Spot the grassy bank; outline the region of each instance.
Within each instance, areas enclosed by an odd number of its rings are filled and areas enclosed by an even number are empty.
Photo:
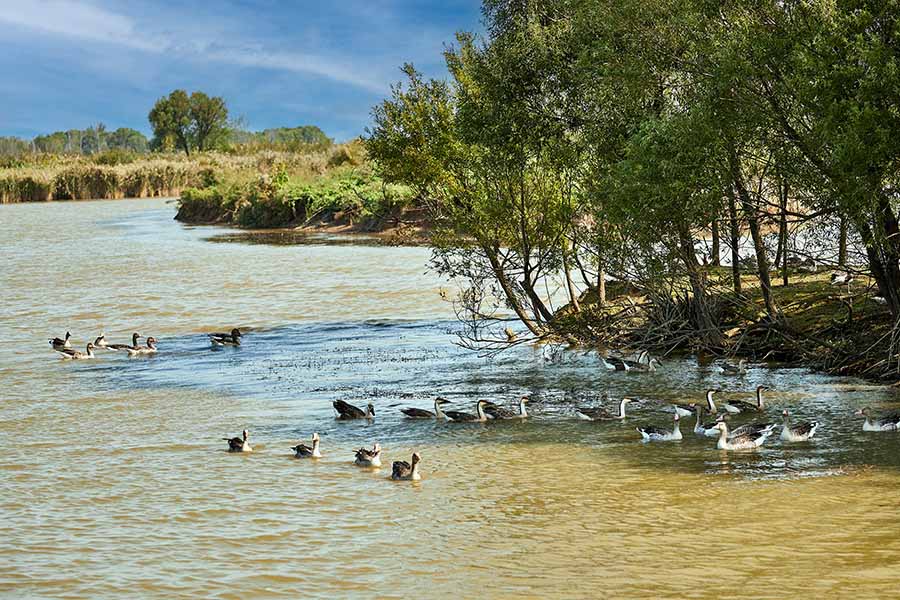
[[[610,300],[602,307],[597,304],[595,292],[589,291],[581,299],[579,312],[568,306],[560,311],[554,327],[561,338],[583,345],[647,349],[662,354],[685,351],[708,350],[716,354],[747,358],[754,361],[770,360],[810,368],[831,374],[852,375],[895,383],[900,375],[900,336],[888,310],[876,297],[868,280],[856,281],[851,288],[830,285],[829,273],[794,273],[788,286],[776,285],[773,290],[782,317],[775,322],[767,318],[763,298],[755,277],[744,276],[742,294],[736,294],[725,287],[726,272],[711,269],[709,275],[714,291],[709,299],[721,334],[720,346],[713,348],[698,346],[696,329],[691,324],[690,304],[684,297],[652,298],[634,290],[616,295],[618,285],[610,285]]]
[[[377,230],[401,223],[416,205],[409,188],[384,183],[373,171],[361,144],[351,143],[338,146],[320,154],[310,155],[283,156],[253,169],[228,171],[199,185],[182,190],[176,219],[187,223],[225,224],[248,228],[276,228],[330,225],[344,225],[356,230]]]

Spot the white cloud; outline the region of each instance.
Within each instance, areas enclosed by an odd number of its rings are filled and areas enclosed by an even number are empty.
[[[380,93],[389,88],[386,83],[339,60],[310,53],[271,51],[260,43],[233,41],[231,45],[217,41],[204,41],[201,36],[194,36],[187,44],[173,36],[156,30],[151,23],[139,23],[129,16],[108,10],[97,5],[69,0],[18,0],[14,2],[0,2],[0,33],[4,25],[87,41],[114,45],[145,52],[161,54],[186,60],[219,62],[244,67],[264,68],[318,76]]]

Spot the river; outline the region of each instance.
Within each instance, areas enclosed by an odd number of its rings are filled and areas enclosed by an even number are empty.
[[[318,243],[287,245],[211,242],[224,229],[187,227],[173,221],[174,207],[161,199],[0,206],[3,300],[0,306],[0,435],[5,442],[0,457],[0,594],[6,597],[497,598],[678,597],[895,596],[900,578],[900,433],[863,433],[854,409],[896,407],[896,395],[884,387],[796,370],[756,367],[744,378],[728,378],[690,359],[669,359],[655,375],[607,373],[593,354],[569,350],[551,358],[541,349],[522,347],[488,360],[453,345],[453,312],[439,292],[445,284],[427,269],[428,249]],[[636,424],[670,425],[669,401],[700,401],[707,386],[722,388],[721,397],[749,399],[756,384],[769,385],[770,419],[789,407],[796,417],[822,423],[815,442],[788,445],[773,437],[759,452],[719,453],[713,439],[695,437],[687,418],[681,443],[641,444]],[[453,408],[470,411],[476,397],[508,402],[530,394],[533,417],[526,422],[469,425],[406,421],[400,406],[428,407],[437,393],[455,402]],[[133,331],[160,339],[158,356],[130,359],[121,353],[100,353],[94,361],[61,361],[46,342],[68,330],[79,347],[103,331],[111,342],[128,342]],[[638,399],[625,423],[579,422],[573,407],[595,401],[602,392]],[[377,407],[375,422],[335,422],[330,404],[336,398]],[[390,460],[408,459],[414,449],[422,454],[422,482],[390,482]],[[388,464],[375,472],[352,467],[353,449],[379,441]],[[247,330],[242,348],[211,349],[204,333],[236,326]],[[325,457],[318,461],[296,461],[288,448],[318,431]],[[227,454],[222,439],[247,428],[255,453]]]

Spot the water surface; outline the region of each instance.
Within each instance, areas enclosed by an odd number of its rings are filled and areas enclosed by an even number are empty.
[[[674,597],[889,596],[898,588],[900,435],[863,433],[850,413],[862,405],[895,406],[894,393],[879,386],[795,370],[755,368],[743,379],[726,378],[691,359],[668,360],[656,376],[606,373],[593,353],[522,347],[488,361],[454,346],[452,311],[438,293],[445,284],[427,271],[428,249],[312,243],[281,245],[209,242],[224,230],[185,227],[171,220],[175,209],[161,200],[0,206],[3,297],[0,307],[0,434],[6,442],[0,461],[0,593],[8,597],[359,597]],[[722,397],[747,399],[756,384],[772,386],[770,419],[785,409],[822,423],[819,440],[787,446],[774,439],[758,453],[719,453],[710,439],[695,439],[686,422],[684,442],[641,445],[635,425],[669,423],[668,402],[699,400],[707,387],[722,387]],[[478,397],[511,402],[522,394],[531,395],[533,416],[528,422],[461,425],[404,421],[400,406],[428,406],[438,392],[466,411]],[[79,345],[103,331],[112,341],[127,341],[132,331],[160,338],[159,356],[131,359],[116,353],[77,363],[58,360],[45,341],[70,329]],[[389,468],[365,472],[350,465],[354,448],[380,441],[388,461],[422,453],[425,480],[416,484],[390,482]],[[574,406],[595,401],[603,391],[639,400],[625,423],[589,424],[574,419]],[[375,423],[336,423],[329,407],[333,398],[377,406]],[[248,330],[243,347],[210,350],[204,332],[238,326]],[[316,431],[321,435],[325,458],[316,462],[292,460],[288,448]],[[220,438],[249,428],[256,453],[228,455]]]

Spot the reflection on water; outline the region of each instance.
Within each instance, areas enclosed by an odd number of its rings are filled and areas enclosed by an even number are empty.
[[[0,306],[0,372],[4,381],[0,433],[7,442],[0,459],[4,493],[0,498],[0,591],[12,596],[323,597],[760,597],[799,594],[876,596],[896,592],[898,556],[896,496],[900,475],[900,435],[863,434],[850,412],[863,405],[890,407],[895,397],[882,387],[791,370],[755,369],[744,379],[726,378],[690,359],[666,361],[660,373],[650,376],[604,372],[595,355],[567,351],[551,362],[539,349],[519,348],[489,361],[453,346],[449,308],[438,297],[439,282],[425,272],[427,249],[307,245],[277,246],[207,243],[210,230],[186,228],[171,221],[173,210],[158,200],[0,207],[6,231],[0,242],[6,302]],[[786,445],[774,438],[758,452],[722,453],[691,433],[693,418],[684,419],[681,443],[641,444],[635,425],[670,425],[668,402],[699,400],[707,387],[720,387],[724,398],[748,398],[757,384],[769,385],[770,420],[788,406],[795,419],[816,419],[823,424],[813,443]],[[526,422],[461,425],[401,419],[400,406],[429,407],[438,392],[454,402],[453,409],[472,410],[475,398],[508,400],[530,393],[532,418]],[[126,341],[133,330],[160,338],[159,356],[135,358],[107,352],[94,361],[68,362],[56,360],[45,340],[69,328],[80,343],[103,330],[111,341]],[[625,423],[587,423],[574,418],[574,406],[595,401],[606,390],[638,399]],[[329,404],[334,398],[377,406],[375,423],[334,421]],[[414,449],[423,455],[423,482],[389,482],[390,460],[407,459]],[[374,472],[351,467],[354,448],[377,441],[385,447],[386,467]],[[211,349],[203,333],[236,325],[248,328],[243,347]],[[324,459],[294,461],[289,447],[319,431]],[[256,453],[230,456],[221,439],[248,428]]]
[[[343,235],[291,230],[264,230],[262,231],[242,231],[222,233],[205,238],[206,241],[221,243],[237,243],[275,245],[318,245],[345,246],[380,246],[391,245],[389,239],[372,235],[361,234]]]

